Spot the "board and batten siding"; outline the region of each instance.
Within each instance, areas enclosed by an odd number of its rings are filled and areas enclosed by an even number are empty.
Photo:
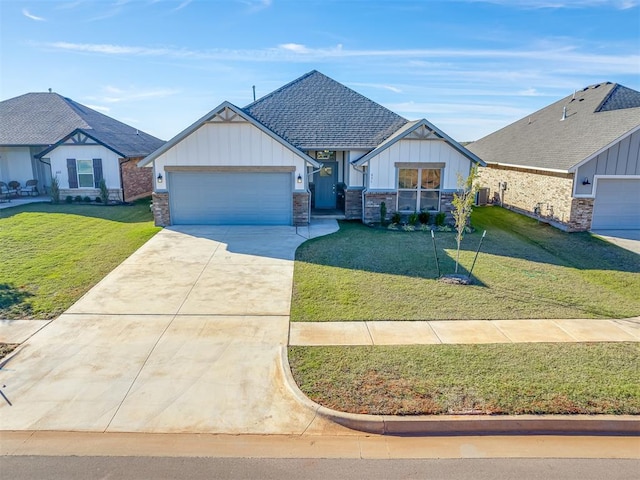
[[[90,145],[61,145],[50,152],[47,156],[50,159],[52,176],[58,178],[60,189],[69,189],[69,182],[67,166],[67,159],[84,160],[92,160],[98,158],[102,160],[102,167],[103,177],[108,188],[113,189],[121,189],[119,162],[119,155],[101,145],[95,144]]]
[[[166,177],[165,166],[236,166],[240,167],[287,166],[295,167],[294,177],[300,174],[304,175],[304,159],[255,126],[247,122],[235,122],[223,123],[211,122],[203,125],[181,141],[155,159],[155,176],[161,174]],[[295,185],[295,189],[304,190],[304,183]],[[156,184],[156,188],[163,188],[162,185]]]
[[[576,196],[593,196],[594,176],[607,176],[640,175],[640,130],[623,139],[577,169],[575,191]],[[582,183],[585,178],[589,180],[590,184],[586,185]]]
[[[348,161],[349,165],[348,170],[348,178],[346,183],[348,187],[364,187],[365,184],[364,179],[364,175],[361,168],[357,169],[351,164],[361,158],[369,152],[366,150],[351,150],[348,154]]]
[[[369,160],[369,190],[395,190],[397,186],[396,162],[409,163],[444,163],[445,167],[443,171],[442,190],[457,190],[457,172],[466,178],[470,170],[470,160],[444,141],[402,139]]]

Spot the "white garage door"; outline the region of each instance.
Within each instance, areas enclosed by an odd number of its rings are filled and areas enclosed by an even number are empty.
[[[171,220],[173,224],[254,225],[292,225],[292,173],[236,172],[169,172],[168,184]]]
[[[591,229],[640,229],[640,179],[598,179],[594,207]]]

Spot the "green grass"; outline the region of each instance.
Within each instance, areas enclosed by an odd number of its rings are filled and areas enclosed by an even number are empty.
[[[133,206],[118,206],[32,204],[0,210],[0,312],[0,318],[30,318],[47,319],[57,316],[69,307],[88,290],[157,232],[147,201],[136,202]]]
[[[583,343],[579,344],[527,344],[449,345],[374,347],[289,347],[289,360],[295,380],[305,394],[318,403],[336,410],[354,413],[402,415],[475,413],[514,414],[640,414],[640,343]]]
[[[475,284],[470,286],[450,285],[437,281],[438,273],[430,234],[421,232],[396,232],[368,227],[359,223],[341,222],[339,232],[307,242],[297,249],[291,315],[292,321],[475,319],[574,318],[624,318],[640,315],[640,261],[637,255],[605,242],[587,233],[565,233],[547,225],[498,207],[474,209],[472,221],[476,231],[464,237],[460,263],[465,273],[470,267],[483,230],[488,231],[474,269]],[[436,233],[437,250],[442,274],[454,273],[455,234],[448,232]]]

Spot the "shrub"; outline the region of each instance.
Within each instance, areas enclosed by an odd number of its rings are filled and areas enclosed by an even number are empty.
[[[107,205],[109,198],[109,192],[104,179],[101,179],[99,183],[100,197],[103,203]]]
[[[89,196],[85,196],[84,198],[83,196],[83,201],[87,203],[90,203],[91,202],[91,198]]]
[[[421,224],[420,230],[423,232],[427,232],[431,230],[430,226],[428,224],[424,223]]]
[[[102,200],[100,196],[98,196],[95,198],[95,202],[98,203],[102,203]]]
[[[412,226],[415,226],[418,222],[419,216],[417,212],[413,212],[415,213],[410,214],[408,218],[408,224]]]
[[[77,202],[82,202],[82,196],[78,195],[74,197],[74,201]]]
[[[411,224],[407,224],[409,225],[405,225],[402,227],[403,231],[411,232],[415,231],[415,225]]]
[[[426,225],[429,223],[430,216],[429,212],[425,211],[421,211],[419,214],[419,220],[421,224]]]
[[[51,194],[51,199],[52,203],[56,204],[60,202],[60,199],[59,184],[57,176],[56,176],[51,179],[51,188],[50,186]]]
[[[385,202],[381,202],[380,207],[380,221],[381,225],[384,225],[386,221],[387,209],[386,204]]]
[[[73,199],[73,197],[69,195],[67,195],[65,199],[66,203],[72,203]]]
[[[401,216],[399,212],[395,212],[392,216],[391,218],[391,222],[395,224],[397,224],[401,223]]]
[[[446,213],[444,212],[440,212],[436,214],[435,219],[435,224],[438,226],[444,226],[445,224]]]

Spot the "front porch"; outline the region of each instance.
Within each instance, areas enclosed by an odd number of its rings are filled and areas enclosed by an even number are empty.
[[[23,205],[31,203],[37,203],[50,202],[52,198],[48,195],[40,195],[36,196],[21,196],[5,198],[0,198],[0,209],[4,209]]]

